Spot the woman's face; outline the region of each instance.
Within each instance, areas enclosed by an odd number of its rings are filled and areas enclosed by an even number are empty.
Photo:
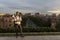
[[[17,17],[19,14],[20,13],[16,13]]]

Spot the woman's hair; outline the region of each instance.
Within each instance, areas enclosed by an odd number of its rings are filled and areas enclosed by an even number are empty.
[[[20,16],[18,17],[22,16],[22,13],[17,11],[15,15],[15,16],[18,15]]]
[[[18,10],[15,15],[18,15],[19,14]]]
[[[22,14],[23,13],[19,12],[19,16],[22,16]]]

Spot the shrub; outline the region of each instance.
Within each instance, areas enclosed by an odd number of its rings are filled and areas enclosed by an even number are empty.
[[[24,32],[57,32],[57,31],[49,27],[27,27],[29,28],[23,27],[22,30]],[[12,28],[0,28],[0,33],[15,33],[16,31],[14,27],[10,27]],[[21,30],[17,31],[20,32],[20,31]]]

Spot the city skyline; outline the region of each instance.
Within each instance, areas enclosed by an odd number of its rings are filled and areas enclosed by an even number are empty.
[[[24,13],[29,12],[40,12],[47,13],[49,11],[60,10],[60,0],[0,0],[0,12],[6,12],[4,13],[9,12],[11,12],[20,11]]]

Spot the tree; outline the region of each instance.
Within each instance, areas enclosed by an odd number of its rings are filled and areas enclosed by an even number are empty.
[[[59,21],[56,25],[56,30],[60,32],[60,23]]]

